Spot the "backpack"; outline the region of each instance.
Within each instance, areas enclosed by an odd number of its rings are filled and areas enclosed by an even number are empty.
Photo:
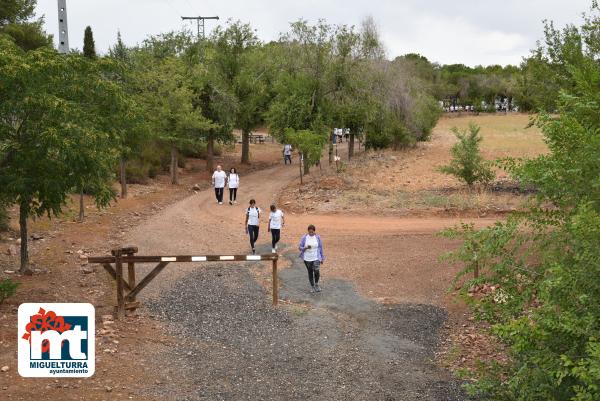
[[[257,209],[257,217],[260,218],[260,209],[258,207],[254,207]],[[247,215],[249,215],[250,207],[248,207],[247,211]]]

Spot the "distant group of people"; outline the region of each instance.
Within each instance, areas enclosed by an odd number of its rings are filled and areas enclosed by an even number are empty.
[[[303,235],[298,246],[300,257],[304,262],[309,276],[310,292],[320,292],[319,280],[320,276],[320,267],[324,260],[323,245],[320,237],[316,232],[315,226],[311,224],[307,229],[307,233]],[[217,204],[222,205],[225,187],[229,188],[229,205],[237,204],[237,194],[240,184],[240,178],[235,168],[230,168],[228,175],[219,164],[211,177],[212,184],[214,188]],[[245,211],[245,232],[249,237],[252,254],[256,254],[255,246],[259,236],[261,215],[262,211],[254,199],[250,199],[249,205]],[[267,231],[271,233],[272,253],[277,253],[279,242],[281,238],[281,231],[286,223],[283,211],[277,208],[276,204],[271,204],[269,214]],[[284,164],[291,163],[291,145],[284,145]]]

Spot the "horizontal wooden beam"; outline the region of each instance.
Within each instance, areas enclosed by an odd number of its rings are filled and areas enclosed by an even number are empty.
[[[265,254],[261,255],[184,255],[172,256],[168,255],[164,256],[121,256],[121,263],[148,263],[171,262],[177,262],[181,263],[192,262],[213,262],[236,261],[270,261],[278,259],[278,254]],[[101,257],[88,257],[88,262],[93,263],[108,264],[116,262],[116,257],[112,256],[105,256]]]

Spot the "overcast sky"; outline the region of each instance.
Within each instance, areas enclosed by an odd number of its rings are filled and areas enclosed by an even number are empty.
[[[221,21],[207,21],[207,34],[219,23],[224,23],[229,18],[251,23],[262,40],[277,39],[280,32],[286,31],[290,22],[303,18],[313,23],[320,17],[333,24],[360,25],[360,21],[367,15],[373,16],[379,27],[389,58],[412,52],[420,53],[430,59],[444,64],[461,63],[468,65],[518,64],[543,35],[542,20],[549,19],[561,26],[567,23],[580,23],[582,12],[588,11],[591,0],[392,0],[299,0],[293,1],[274,0],[67,0],[67,9],[70,47],[82,49],[83,45],[83,33],[86,26],[91,25],[94,35],[97,52],[103,53],[115,42],[118,29],[127,45],[137,44],[149,35],[187,27],[197,28],[181,20],[180,16],[219,16]],[[45,30],[58,38],[57,0],[38,0],[37,15],[45,15]]]

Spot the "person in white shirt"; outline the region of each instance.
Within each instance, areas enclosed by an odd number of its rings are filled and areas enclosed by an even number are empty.
[[[215,189],[215,193],[218,204],[222,204],[224,188],[226,183],[227,177],[226,172],[222,171],[222,167],[218,164],[217,169],[212,176],[212,183]]]
[[[303,235],[300,241],[298,248],[300,252],[300,257],[304,262],[307,269],[311,288],[310,292],[321,292],[321,289],[319,285],[320,273],[320,267],[324,262],[325,258],[321,238],[316,232],[315,226],[311,224],[307,229],[307,234]]]
[[[284,159],[284,164],[287,164],[288,160],[290,164],[292,163],[291,158],[292,150],[292,146],[289,144],[285,144],[283,149]]]
[[[253,199],[251,199],[247,210],[245,216],[245,220],[246,234],[248,234],[250,239],[250,244],[252,249],[252,253],[255,254],[255,243],[257,240],[259,235],[259,231],[260,217],[261,209],[256,206],[256,201]]]
[[[231,168],[230,171],[227,182],[228,182],[229,192],[229,204],[232,205],[235,203],[237,203],[236,199],[237,195],[237,190],[239,187],[239,176],[235,168]]]
[[[272,235],[272,253],[277,253],[277,244],[280,239],[280,234],[281,230],[284,225],[284,215],[282,211],[278,209],[274,203],[270,207],[269,223],[268,230]]]

